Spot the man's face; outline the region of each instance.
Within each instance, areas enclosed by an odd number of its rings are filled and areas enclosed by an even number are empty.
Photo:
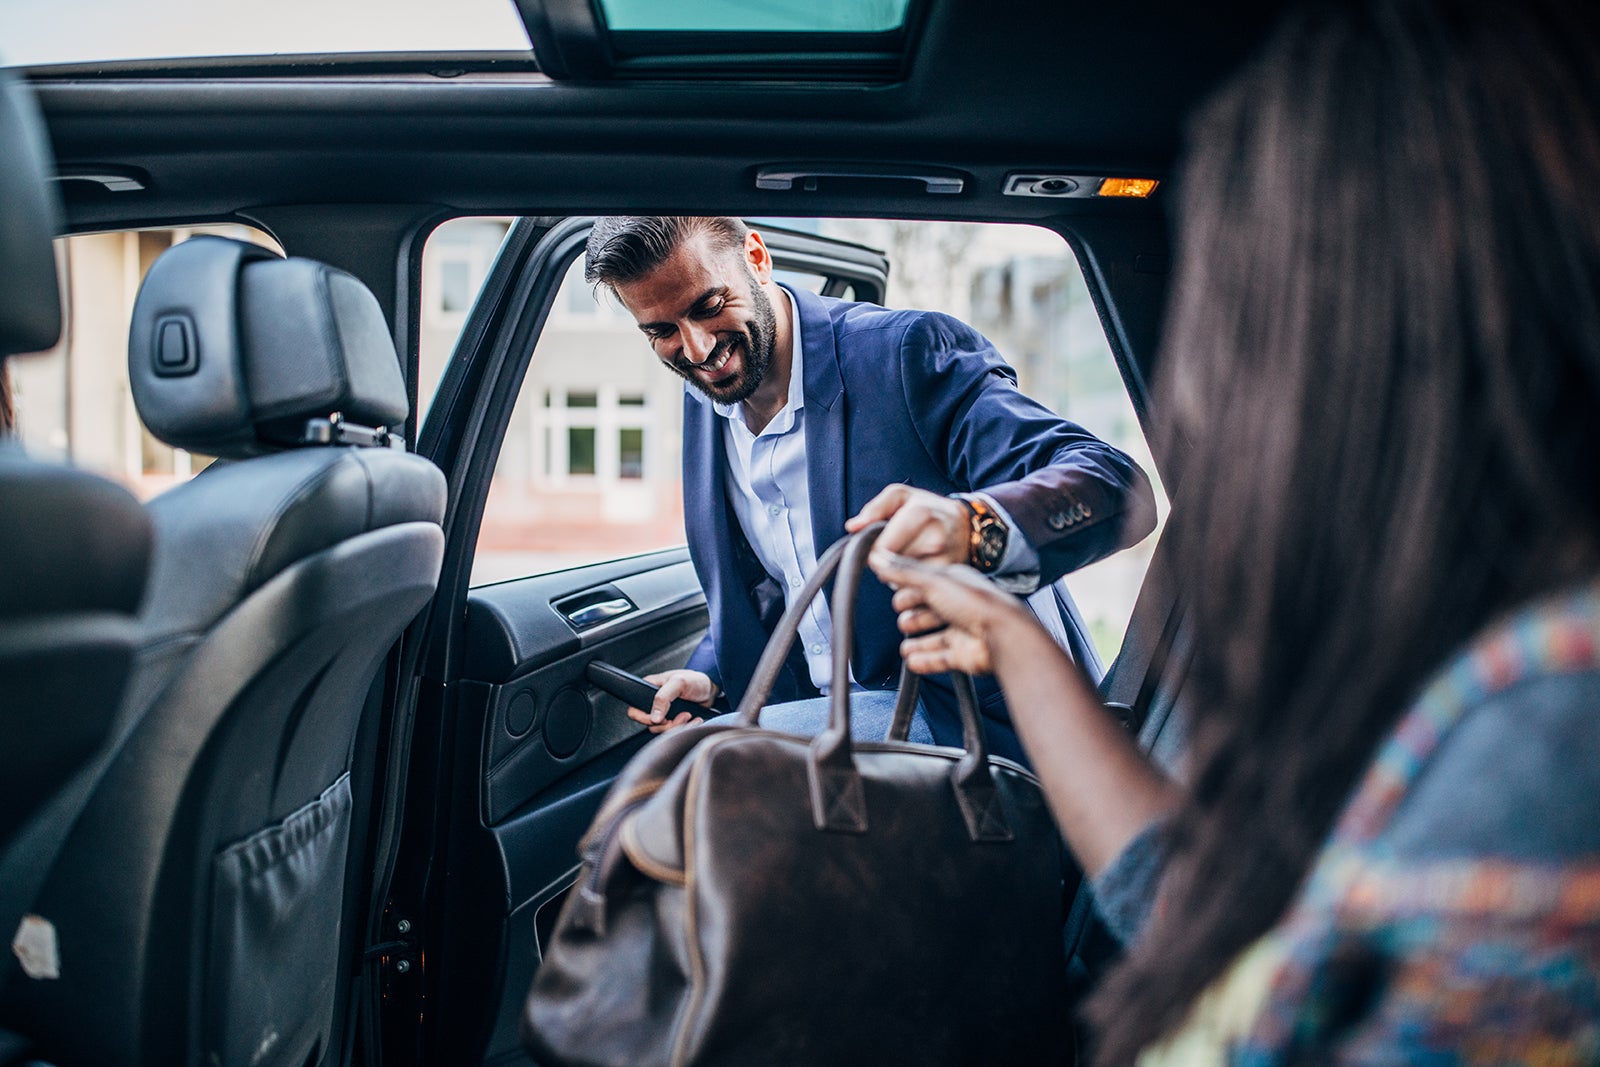
[[[770,367],[776,335],[776,316],[771,302],[741,251],[714,248],[707,237],[698,234],[683,242],[658,268],[632,281],[615,285],[616,293],[634,317],[661,361],[712,400],[731,405],[749,398],[760,386]]]

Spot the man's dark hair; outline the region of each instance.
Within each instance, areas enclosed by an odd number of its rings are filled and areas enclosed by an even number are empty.
[[[1097,1062],[1123,1064],[1181,1023],[1201,992],[1282,917],[1378,746],[1430,675],[1492,619],[1532,598],[1593,576],[1600,560],[1600,204],[1599,40],[1591,13],[1567,0],[1371,0],[1302,9],[1193,125],[1158,389],[1168,421],[1158,451],[1179,486],[1169,535],[1197,648],[1182,700],[1192,730],[1187,803],[1163,831],[1169,854],[1157,909],[1122,965],[1104,981],[1089,1010],[1100,1034]]]
[[[660,266],[684,242],[696,236],[708,236],[714,250],[738,251],[743,248],[748,229],[740,219],[731,217],[667,216],[608,216],[596,220],[587,240],[584,277],[588,283],[614,289],[615,285],[635,280]]]

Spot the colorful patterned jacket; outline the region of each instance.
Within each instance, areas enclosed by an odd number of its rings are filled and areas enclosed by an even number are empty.
[[[1592,586],[1527,608],[1479,637],[1439,674],[1386,741],[1336,826],[1297,901],[1275,929],[1249,949],[1200,1000],[1186,1026],[1141,1058],[1141,1064],[1229,1063],[1249,1067],[1294,1063],[1407,1064],[1600,1064],[1600,586]]]

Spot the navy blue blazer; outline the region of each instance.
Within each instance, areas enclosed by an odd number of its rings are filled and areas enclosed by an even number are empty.
[[[942,494],[982,490],[997,500],[1040,555],[1042,584],[1144,538],[1154,527],[1153,495],[1145,475],[1129,457],[1019,392],[1014,371],[985,337],[957,319],[937,313],[886,309],[787,289],[797,308],[804,349],[804,419],[813,537],[818,553],[845,534],[844,522],[889,484],[900,482]],[[686,666],[707,673],[737,706],[784,605],[783,588],[758,563],[725,493],[727,462],[722,420],[704,395],[686,387],[683,429],[685,526],[690,554],[709,606],[709,630]],[[858,601],[852,667],[856,680],[868,688],[894,688],[901,668],[891,592],[868,572]],[[923,706],[936,741],[959,745],[961,734],[948,681],[932,677],[924,686]],[[991,750],[1015,757],[1021,754],[997,689],[991,680],[979,680]],[[769,700],[773,703],[816,695],[801,654],[795,649]]]

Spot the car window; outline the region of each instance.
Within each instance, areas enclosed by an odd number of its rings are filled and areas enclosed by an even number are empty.
[[[105,232],[59,238],[55,243],[64,309],[62,338],[54,348],[40,355],[6,361],[12,378],[18,430],[25,446],[36,456],[65,460],[124,484],[144,500],[202,471],[212,458],[169,447],[145,431],[133,404],[127,369],[128,335],[134,301],[146,271],[160,254],[177,243],[199,234],[216,234],[258,243],[282,254],[278,244],[266,233],[244,225],[208,225],[188,227]]]
[[[208,0],[202,7],[189,0],[143,0],[139,3],[109,3],[104,0],[7,0],[0,4],[0,59],[18,66],[211,56],[217,57],[490,51],[526,51],[530,43],[512,4],[501,0],[454,0],[449,4],[387,0],[342,0],[332,5],[315,0],[277,0],[270,18],[259,18],[260,7],[245,0]]]
[[[623,31],[629,30],[808,33],[879,33],[899,28],[904,22],[911,0],[854,0],[850,4],[818,3],[814,0],[762,0],[755,2],[728,0],[713,3],[685,4],[676,0],[598,0],[609,29]]]
[[[569,264],[519,394],[491,485],[473,566],[473,584],[486,584],[682,544],[681,383],[658,365],[627,312],[611,297],[591,291],[578,260]],[[1024,391],[1132,455],[1156,482],[1159,514],[1165,520],[1167,505],[1149,451],[1075,258],[1061,236],[1035,227],[900,221],[783,219],[781,225],[884,250],[891,264],[887,301],[891,306],[933,308],[961,317],[989,336],[1017,370]],[[462,292],[478,292],[512,220],[471,218],[447,222],[435,231],[424,251],[424,320],[418,394],[427,406],[470,307]],[[1069,576],[1068,583],[1103,657],[1116,654],[1154,543],[1155,538]],[[818,274],[785,270],[779,280],[819,292],[825,279]]]

